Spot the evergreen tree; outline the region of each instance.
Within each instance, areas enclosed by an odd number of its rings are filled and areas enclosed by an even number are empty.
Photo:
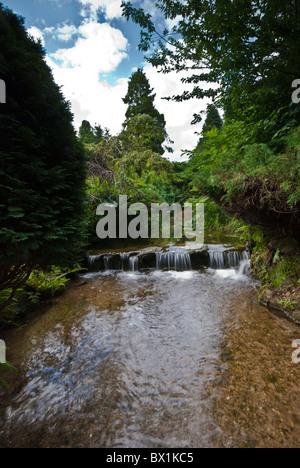
[[[128,105],[128,108],[126,114],[126,119],[129,119],[139,114],[146,114],[155,119],[160,123],[163,128],[166,124],[165,119],[163,114],[160,114],[154,105],[154,102],[156,95],[151,93],[153,93],[153,89],[150,86],[150,84],[145,74],[142,69],[138,69],[131,77],[129,81],[127,96],[123,99],[124,103]]]
[[[110,138],[110,132],[108,128],[103,129],[100,125],[96,124],[93,128],[90,123],[90,122],[84,120],[81,125],[79,129],[79,138],[82,143],[87,144],[97,144],[101,142],[101,141],[105,139]]]
[[[89,122],[85,120],[84,120],[81,125],[79,129],[79,138],[81,142],[87,144],[91,144],[95,142],[95,137],[93,128]]]
[[[24,26],[24,20],[0,4],[0,79],[5,80],[7,92],[6,104],[0,105],[0,232],[0,291],[9,290],[8,302],[13,297],[16,290],[26,280],[33,268],[52,265],[65,266],[73,264],[81,246],[82,218],[84,212],[86,165],[81,145],[78,142],[72,123],[73,117],[69,108],[53,78],[50,70],[44,60],[44,51],[41,44],[29,37]],[[0,311],[6,305],[2,300]]]
[[[218,129],[219,130],[221,129],[223,125],[223,121],[220,115],[218,110],[214,104],[209,104],[207,107],[206,115],[206,119],[204,123],[201,136],[198,143],[197,148],[198,148],[202,145],[205,134],[212,130],[214,128]]]
[[[129,81],[127,96],[123,99],[124,103],[128,105],[128,108],[126,114],[126,121],[123,128],[125,128],[130,120],[136,116],[144,114],[156,120],[163,131],[164,137],[152,135],[152,150],[162,155],[165,151],[162,145],[167,136],[165,129],[166,124],[164,115],[159,113],[159,112],[154,105],[155,95],[145,74],[140,68],[131,77]]]
[[[211,104],[207,106],[207,114],[205,122],[203,126],[202,133],[203,135],[214,128],[218,129],[219,130],[221,129],[223,125],[223,121],[216,106],[212,104]]]
[[[105,133],[105,132],[100,125],[95,125],[94,129],[94,133],[95,143],[98,143],[103,140]]]

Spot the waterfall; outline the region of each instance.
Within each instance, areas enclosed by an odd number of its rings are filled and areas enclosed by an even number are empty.
[[[156,254],[157,270],[162,270],[166,269],[168,270],[183,271],[187,271],[192,270],[191,258],[189,253],[183,253],[169,252],[167,253],[160,253]]]
[[[122,271],[130,271],[132,272],[139,271],[139,259],[137,255],[131,255],[128,253],[123,253],[119,255],[121,260],[120,265]]]
[[[210,264],[210,268],[218,270],[220,269],[235,268],[241,267],[243,265],[246,269],[246,265],[248,265],[248,271],[250,267],[250,254],[246,251],[214,251],[210,250],[209,253]]]
[[[139,270],[139,258],[136,256],[133,256],[129,257],[129,269],[130,271],[135,272]]]
[[[249,254],[247,259],[243,259],[240,264],[239,268],[238,273],[240,276],[247,275],[249,274],[251,269],[251,264],[250,257]]]
[[[236,269],[241,275],[249,273],[250,267],[250,256],[247,251],[231,250],[223,246],[212,245],[201,251],[191,251],[181,248],[175,248],[168,251],[152,252],[106,253],[99,255],[91,255],[87,257],[87,263],[89,271],[95,272],[106,271],[123,271],[136,272],[140,270],[147,270],[155,268],[159,270],[175,271],[180,272],[195,270],[199,270],[208,267],[215,270],[219,270]]]
[[[210,267],[210,268],[215,269],[225,269],[225,256],[223,252],[213,252],[209,251]]]
[[[106,254],[103,258],[104,262],[105,270],[111,270],[112,268],[111,261],[111,257],[107,255],[106,257]]]
[[[122,271],[126,271],[128,269],[129,261],[129,254],[127,253],[122,253],[121,255],[120,253],[121,263],[121,267]]]

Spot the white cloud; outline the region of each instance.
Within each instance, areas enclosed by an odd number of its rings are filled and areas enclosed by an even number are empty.
[[[119,133],[122,127],[122,124],[125,118],[126,107],[123,103],[122,98],[126,95],[128,79],[119,79],[114,86],[111,85],[105,81],[99,82],[98,76],[96,72],[87,73],[85,69],[81,67],[71,68],[63,68],[58,66],[48,59],[48,63],[52,68],[55,79],[58,84],[62,86],[62,90],[65,96],[72,104],[72,111],[74,115],[74,123],[77,130],[81,124],[82,120],[87,120],[93,125],[97,123],[104,127],[108,127],[114,135]]]
[[[95,21],[97,18],[97,14],[98,10],[104,11],[107,19],[119,18],[122,15],[121,0],[78,0],[85,8],[83,11],[83,15],[86,16],[86,14]]]
[[[48,27],[43,30],[43,34],[49,34],[56,39],[63,41],[68,41],[72,39],[74,35],[78,33],[77,29],[74,25],[64,24],[62,26],[54,27]]]
[[[77,29],[80,35],[73,48],[64,49],[60,49],[55,53],[50,55],[54,60],[62,62],[62,67],[79,67],[85,69],[86,73],[93,72],[104,73],[108,73],[113,71],[127,55],[126,51],[127,45],[127,40],[123,35],[121,31],[111,27],[109,24],[105,23],[100,24],[96,22],[89,22],[82,25]]]
[[[156,2],[155,2],[152,0],[143,0],[141,5],[140,6],[145,12],[150,14],[153,18],[156,18],[158,16],[162,16],[159,9],[156,6]],[[135,3],[140,3],[140,1],[135,1]]]
[[[83,120],[88,120],[93,126],[96,122],[104,127],[108,127],[114,135],[120,131],[125,117],[126,107],[121,99],[126,95],[128,79],[118,79],[115,85],[111,85],[105,80],[100,81],[100,74],[106,74],[114,71],[123,59],[127,57],[126,49],[128,44],[126,39],[120,31],[105,23],[100,24],[92,21],[82,24],[77,31],[80,36],[73,47],[61,49],[47,57],[47,63],[52,68],[55,80],[60,85],[66,98],[71,102],[75,126],[78,128]]]
[[[34,26],[30,28],[27,31],[36,41],[41,40],[43,46],[45,46],[45,43],[42,31],[36,27]]]
[[[201,111],[206,109],[207,105],[210,101],[206,99],[201,100],[197,99],[192,99],[188,101],[178,102],[163,100],[160,98],[180,94],[187,89],[187,85],[181,82],[181,77],[188,75],[185,73],[180,73],[172,72],[165,75],[158,73],[156,69],[147,64],[144,70],[149,80],[151,86],[156,94],[155,106],[165,117],[167,125],[167,131],[171,140],[175,141],[174,148],[174,153],[169,156],[171,160],[185,160],[181,158],[181,150],[191,150],[195,148],[198,142],[200,133],[202,129],[202,124],[192,125],[193,115]]]

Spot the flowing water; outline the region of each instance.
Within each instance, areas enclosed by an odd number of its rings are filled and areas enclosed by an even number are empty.
[[[271,334],[280,328],[283,338],[278,336],[279,351],[276,359],[279,367],[286,363],[280,361],[284,348],[296,386],[299,378],[298,367],[291,368],[291,354],[288,341],[298,332],[296,326],[258,306],[256,285],[248,275],[249,261],[247,254],[229,254],[217,249],[210,254],[211,268],[193,272],[188,253],[170,252],[157,255],[157,267],[149,271],[139,271],[138,256],[122,254],[121,261],[128,266],[129,271],[110,271],[110,257],[105,258],[106,271],[87,273],[69,287],[67,293],[33,316],[30,322],[20,331],[11,331],[5,337],[8,347],[8,360],[19,369],[6,375],[10,390],[0,389],[0,447],[139,447],[164,448],[258,445],[255,426],[246,430],[249,419],[238,421],[237,413],[248,414],[243,407],[248,388],[245,382],[249,376],[240,381],[241,391],[234,400],[235,381],[230,372],[233,352],[238,352],[239,341],[234,349],[230,336],[238,337],[245,332],[250,342],[258,332],[254,326],[247,330],[248,317],[255,317]],[[299,424],[296,401],[289,401],[294,427]],[[267,339],[260,346],[259,357],[268,349],[269,343]],[[244,353],[244,372],[252,364]],[[265,329],[255,339],[264,340]],[[267,392],[267,381],[261,392]],[[294,439],[291,435],[288,439],[291,446]],[[267,403],[262,411],[265,416]]]

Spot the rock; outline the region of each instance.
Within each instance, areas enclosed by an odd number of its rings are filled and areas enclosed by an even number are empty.
[[[278,303],[278,296],[275,291],[270,288],[266,287],[260,291],[259,296],[259,304],[270,309],[281,313],[293,320],[293,321],[300,324],[300,310],[293,310]]]
[[[192,266],[192,268],[196,270],[205,267],[209,267],[210,263],[209,255],[208,250],[204,248],[205,249],[194,251],[193,250],[190,254]]]
[[[260,291],[259,295],[259,299],[260,305],[267,307],[268,307],[271,302],[273,301],[274,295],[274,291],[273,291],[269,288],[264,288]]]
[[[97,255],[95,256],[87,256],[87,259],[86,266],[88,270],[88,271],[95,272],[102,271],[105,269],[104,260],[104,255]]]
[[[141,268],[156,268],[156,258],[157,260],[156,253],[154,252],[151,252],[147,253],[141,253],[138,255],[139,261]]]

